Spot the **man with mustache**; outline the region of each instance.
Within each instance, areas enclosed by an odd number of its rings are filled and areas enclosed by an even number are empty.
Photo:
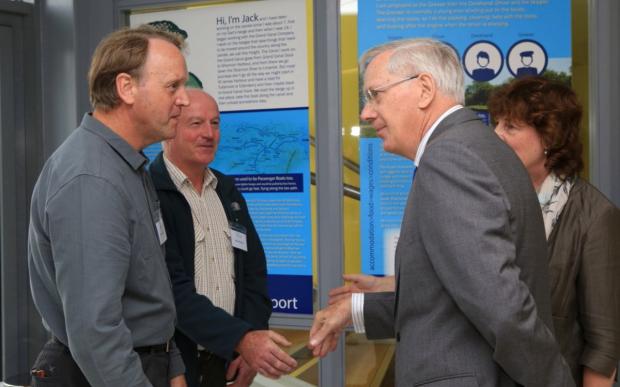
[[[220,117],[217,103],[210,95],[199,89],[187,89],[191,105],[182,110],[176,138],[164,141],[163,150],[149,168],[160,199],[168,238],[166,245],[166,257],[173,286],[178,316],[176,339],[187,368],[186,376],[189,387],[225,387],[227,381],[234,381],[233,386],[250,386],[257,372],[274,379],[291,371],[296,365],[295,361],[278,346],[291,344],[283,337],[267,328],[271,310],[271,302],[267,292],[266,261],[262,245],[252,222],[244,199],[236,188],[231,178],[208,167],[215,157],[220,137]]]

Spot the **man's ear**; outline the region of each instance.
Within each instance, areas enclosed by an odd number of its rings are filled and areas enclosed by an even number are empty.
[[[135,102],[136,87],[136,82],[132,76],[126,73],[119,73],[116,77],[115,81],[117,93],[121,101],[126,104],[131,105]]]
[[[420,109],[424,109],[428,107],[434,99],[436,94],[436,84],[434,78],[430,74],[426,73],[422,73],[418,76],[417,80],[419,83],[420,88],[419,94],[420,98],[418,102],[418,106]]]

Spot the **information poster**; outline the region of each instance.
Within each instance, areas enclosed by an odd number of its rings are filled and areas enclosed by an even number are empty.
[[[221,114],[221,139],[216,157],[210,166],[234,178],[238,189],[243,193],[266,253],[269,277],[268,284],[274,312],[312,314],[312,245],[310,207],[310,190],[307,33],[306,0],[264,0],[238,3],[231,3],[176,10],[133,14],[130,19],[131,26],[164,20],[186,34],[188,70],[202,83],[204,89],[217,100]],[[147,149],[145,153],[152,158],[162,147],[156,146]]]
[[[465,72],[466,105],[478,113],[481,119],[489,125],[490,121],[486,108],[486,102],[493,89],[517,77],[532,75],[544,75],[565,82],[570,82],[571,51],[570,0],[486,0],[468,1],[416,0],[365,0],[358,2],[358,18],[359,56],[371,47],[390,41],[408,38],[425,37],[437,39],[449,44],[457,51]],[[400,231],[400,223],[411,184],[414,166],[412,162],[395,156],[389,156],[383,151],[381,139],[374,137],[373,130],[365,130],[360,142],[362,271],[369,274],[384,275],[394,273],[394,254]]]

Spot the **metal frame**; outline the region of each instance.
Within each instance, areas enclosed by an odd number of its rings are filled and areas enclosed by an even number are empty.
[[[617,70],[617,65],[620,61],[620,48],[617,43],[620,38],[620,27],[616,20],[620,12],[620,3],[616,0],[589,0],[588,4],[589,30],[589,79],[590,101],[589,134],[590,152],[590,179],[616,206],[620,206],[620,139],[620,111],[617,107],[620,96],[620,75]]]
[[[328,0],[314,0],[315,78],[316,152],[318,252],[318,295],[320,308],[326,307],[328,302],[328,290],[341,285],[344,264],[343,233],[343,174],[342,169],[343,159],[341,122],[340,14],[340,1]],[[319,386],[345,386],[344,338],[341,336],[337,350],[319,362]]]

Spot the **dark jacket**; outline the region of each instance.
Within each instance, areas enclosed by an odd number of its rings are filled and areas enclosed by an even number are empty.
[[[216,191],[221,201],[228,220],[236,222],[244,226],[247,231],[247,252],[234,248],[235,292],[235,310],[234,317],[222,309],[217,307],[206,297],[196,292],[194,276],[194,252],[195,246],[193,222],[190,207],[184,197],[176,188],[165,166],[161,152],[149,168],[159,199],[167,235],[166,248],[166,260],[172,283],[178,319],[175,337],[185,363],[188,386],[198,385],[197,343],[221,358],[229,360],[233,358],[235,348],[244,334],[249,330],[266,329],[271,312],[271,304],[267,290],[266,261],[263,248],[250,217],[245,200],[235,187],[233,179],[211,168],[218,180]]]
[[[620,211],[595,188],[583,180],[578,179],[570,191],[568,199],[548,240],[553,319],[557,338],[564,356],[570,366],[578,386],[582,385],[582,368],[586,366],[609,377],[617,366],[620,355]]]

